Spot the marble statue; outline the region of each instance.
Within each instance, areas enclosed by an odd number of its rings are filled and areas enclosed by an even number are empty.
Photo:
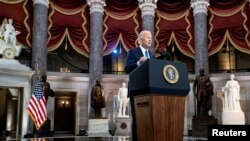
[[[240,86],[238,82],[239,81],[234,80],[235,76],[236,75],[232,74],[230,76],[230,80],[226,82],[225,86],[221,88],[223,89],[222,90],[224,95],[224,108],[225,110],[236,111],[241,111],[240,100],[239,102],[240,98]]]
[[[12,19],[8,19],[8,22],[0,27],[0,55],[1,53],[5,61],[8,60],[12,60],[17,56],[20,54],[22,47],[21,45],[17,45],[16,42],[17,42],[16,37],[20,32],[15,30],[15,29],[12,24],[13,22],[13,20]]]
[[[4,25],[4,29],[3,27],[4,30],[3,35],[2,35],[6,43],[9,43],[15,46],[16,44],[16,37],[20,32],[15,30],[15,29],[12,24],[13,22],[13,20],[12,19],[8,19],[8,23]]]
[[[129,101],[128,94],[128,90],[126,86],[126,84],[124,81],[122,84],[122,87],[119,88],[118,93],[119,108],[118,113],[118,117],[122,117],[127,116],[129,115],[126,115],[126,110],[127,104]]]

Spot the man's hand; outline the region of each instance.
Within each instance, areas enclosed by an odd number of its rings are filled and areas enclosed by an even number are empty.
[[[142,56],[139,60],[140,64],[141,64],[147,60],[147,58],[143,56],[143,58]]]

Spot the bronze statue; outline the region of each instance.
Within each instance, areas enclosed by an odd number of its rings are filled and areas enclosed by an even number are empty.
[[[202,115],[206,115],[207,116],[210,109],[211,109],[212,105],[213,86],[213,85],[209,77],[205,76],[204,69],[200,69],[200,75],[197,77],[196,78],[193,85],[193,91],[195,98],[196,96],[197,102],[197,108],[198,116]],[[196,114],[196,108],[195,110],[195,116]]]
[[[42,75],[43,88],[44,94],[46,101],[47,102],[49,96],[52,97],[56,96],[55,95],[54,91],[50,88],[50,85],[47,81],[47,75],[43,74],[45,75]]]
[[[101,108],[104,108],[105,106],[105,100],[103,87],[101,85],[99,80],[97,78],[96,83],[92,88],[91,93],[91,107],[94,108],[95,116],[96,117],[101,117]]]

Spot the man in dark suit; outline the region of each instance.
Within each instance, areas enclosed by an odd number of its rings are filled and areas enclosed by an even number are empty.
[[[127,55],[125,68],[125,72],[128,73],[132,72],[132,71],[148,59],[153,58],[155,58],[154,54],[149,53],[148,49],[151,47],[152,40],[152,36],[151,32],[147,30],[144,30],[139,34],[138,39],[139,47],[137,47],[129,51]],[[132,126],[132,141],[137,141],[136,126],[136,121],[135,123],[136,118],[135,114],[134,99],[132,94],[131,96],[129,92],[128,95],[128,96],[130,99],[131,108],[132,120],[133,125]],[[129,90],[129,87],[128,88]]]
[[[150,58],[155,58],[154,54],[151,53],[147,50],[151,47],[152,40],[152,36],[151,32],[147,30],[144,30],[139,34],[138,39],[139,47],[137,47],[129,51],[127,55],[125,68],[125,72],[128,73],[132,72],[132,71],[145,61]]]

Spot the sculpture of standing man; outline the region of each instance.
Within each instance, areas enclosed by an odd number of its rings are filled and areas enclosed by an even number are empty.
[[[51,97],[55,97],[55,93],[50,87],[49,81],[48,83],[47,80],[47,76],[48,75],[44,74],[43,73],[42,78],[43,85],[44,95],[47,103],[49,95]]]
[[[210,109],[211,109],[212,105],[213,86],[213,85],[209,77],[205,76],[205,74],[204,69],[200,69],[200,75],[197,77],[196,78],[193,85],[193,91],[195,98],[196,96],[197,102],[197,108],[198,116],[203,115],[207,116]]]
[[[91,107],[94,108],[95,116],[95,117],[100,118],[101,116],[101,108],[104,108],[105,106],[105,101],[104,90],[100,83],[100,82],[97,78],[96,83],[92,88],[91,93]]]
[[[126,83],[124,82],[123,81],[122,86],[120,89],[119,87],[118,94],[119,108],[118,113],[118,117],[122,117],[127,116],[126,114],[126,110],[127,104],[129,101],[128,94],[128,90],[126,86]]]

